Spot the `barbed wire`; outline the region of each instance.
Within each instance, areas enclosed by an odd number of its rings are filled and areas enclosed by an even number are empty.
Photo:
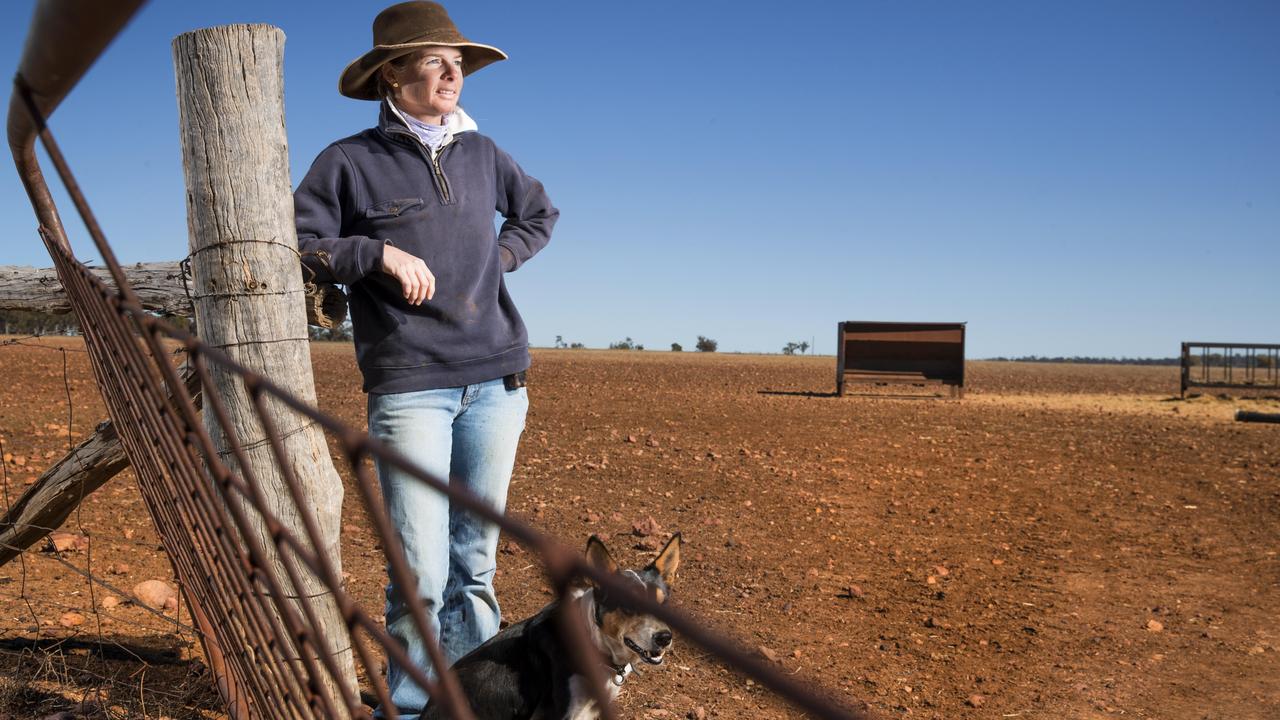
[[[19,557],[21,571],[20,592],[32,617],[38,638],[40,625],[39,618],[29,600],[26,596],[27,570],[24,552]],[[6,511],[13,506],[10,497],[10,481],[8,469],[8,464],[4,459],[5,452],[4,447],[4,438],[0,435],[0,476],[2,474]]]
[[[184,629],[193,633],[197,632],[195,628],[182,622],[177,619],[169,617],[125,593],[126,603],[160,616],[166,626],[179,625]],[[47,598],[42,598],[37,602],[60,610],[79,613],[85,610],[85,606]],[[137,618],[129,617],[105,611],[101,611],[102,616],[115,622],[119,622],[128,627],[137,625]],[[11,600],[25,599],[17,594],[0,591],[0,598]],[[101,628],[95,628],[93,633],[102,643],[112,643],[104,635]],[[164,633],[188,644],[195,642],[177,632]],[[75,629],[78,625],[66,625],[69,629]]]
[[[197,632],[195,628],[172,619],[165,615],[162,609],[157,609],[140,600],[130,591],[126,591],[79,567],[56,554],[40,553],[31,553],[36,557],[56,562],[110,591],[115,594],[123,597],[132,604],[162,618],[168,623],[174,624],[177,629],[193,632]],[[0,543],[0,546],[10,549],[18,549],[14,546]],[[32,551],[26,550],[24,555]]]
[[[153,542],[128,538],[122,539],[115,537],[101,541],[114,547],[125,546],[132,546],[152,552],[164,552],[163,545],[157,541]],[[54,527],[32,523],[23,523],[24,526],[43,531],[47,534],[58,532],[67,532],[63,527]],[[19,550],[16,546],[0,542],[0,546],[12,550]],[[35,552],[35,548],[33,546],[23,549],[28,552]]]
[[[82,536],[91,539],[85,544],[86,570],[81,573],[87,580],[86,585],[89,596],[89,608],[93,616],[95,628],[100,639],[102,635],[102,616],[97,603],[94,580],[91,570],[93,566],[93,544],[90,535],[83,525],[82,511],[85,494],[85,487],[82,482],[78,487],[78,494],[75,507],[76,526]],[[66,428],[67,432],[67,452],[73,458],[80,472],[84,473],[85,469],[82,457],[74,452],[75,445],[72,428],[74,423],[74,405],[70,383],[67,352],[65,348],[59,348],[61,352],[64,392],[66,400],[67,416]],[[74,570],[81,572],[74,565],[59,558],[53,558]]]
[[[48,338],[81,338],[79,334],[72,335],[36,333],[18,338],[12,338],[0,340],[0,347],[5,346],[19,346],[46,349],[49,350],[62,350],[65,352],[72,352],[87,353],[88,349],[78,348],[61,348],[50,345],[44,345],[28,342],[26,341]]]
[[[147,662],[123,645],[104,637],[103,618],[129,625],[136,625],[138,620],[102,611],[97,599],[96,586],[100,585],[121,598],[127,603],[161,619],[165,628],[172,628],[167,634],[190,647],[195,641],[182,633],[198,634],[196,628],[181,621],[181,592],[175,593],[179,604],[172,617],[104,579],[93,572],[94,535],[83,523],[83,503],[86,493],[81,483],[75,503],[75,526],[80,536],[89,540],[84,546],[86,568],[82,569],[66,559],[55,549],[53,553],[33,552],[31,548],[21,548],[2,542],[0,546],[18,552],[22,578],[18,595],[0,591],[0,597],[23,602],[31,615],[37,642],[42,638],[43,627],[31,597],[27,592],[27,575],[26,554],[55,562],[86,579],[87,603],[74,605],[47,598],[36,600],[40,604],[71,612],[90,612],[93,618],[95,642],[101,645],[112,645],[130,654],[139,662]],[[75,445],[74,426],[75,414],[68,360],[68,352],[88,353],[86,349],[54,346],[28,342],[52,336],[36,334],[0,341],[0,347],[17,346],[54,350],[60,353],[64,397],[66,401],[66,436],[68,457],[73,457],[80,472],[85,472],[83,459],[74,453]],[[4,461],[4,438],[0,436],[0,465],[3,469],[5,512],[12,508],[8,463]],[[126,540],[112,542],[155,549],[156,543]],[[28,527],[39,529],[50,534],[62,529],[24,523]],[[103,673],[108,672],[105,659],[98,653],[97,660]],[[80,668],[77,672],[88,673],[87,668]]]
[[[0,546],[19,553],[23,570],[23,591],[17,596],[7,593],[0,593],[0,597],[24,600],[32,613],[34,626],[42,627],[25,591],[26,575],[25,556],[30,553],[35,557],[55,561],[87,579],[90,600],[88,607],[94,615],[97,632],[101,638],[101,618],[107,616],[99,608],[94,591],[95,583],[124,598],[131,604],[159,617],[175,628],[174,635],[186,642],[192,642],[181,635],[182,631],[199,634],[197,629],[165,614],[162,609],[154,608],[135,597],[131,591],[126,591],[108,582],[92,571],[92,556],[95,535],[84,526],[82,512],[85,491],[81,484],[76,501],[75,522],[79,536],[88,540],[84,548],[88,569],[82,569],[67,560],[55,549],[50,553],[36,551],[34,547],[22,548],[0,541]],[[67,401],[67,433],[68,455],[74,450],[74,410],[66,352],[88,352],[83,349],[34,344],[24,341],[49,337],[64,337],[37,334],[0,341],[0,346],[22,346],[61,351],[63,388]],[[165,550],[159,542],[112,538],[110,542],[114,546],[132,546],[152,552]],[[23,526],[43,531],[47,535],[64,530],[64,526],[54,527],[27,522]],[[7,463],[4,469],[4,494],[6,512],[13,506],[9,495],[9,480]],[[41,601],[67,610],[78,610],[84,608],[46,600]],[[308,421],[302,427],[289,431],[286,435],[297,433],[314,426],[314,421]],[[84,471],[83,459],[77,456],[75,460],[80,471]],[[245,449],[267,444],[270,440],[265,439]],[[4,454],[3,437],[0,437],[0,459]],[[186,355],[185,348],[178,347],[174,353]],[[181,592],[176,595],[181,603]]]

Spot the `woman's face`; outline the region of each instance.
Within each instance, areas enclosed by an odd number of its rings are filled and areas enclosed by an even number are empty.
[[[442,116],[456,109],[463,83],[462,52],[456,48],[444,46],[427,46],[411,57],[397,68],[389,63],[382,68],[387,84],[398,83],[398,87],[392,86],[392,91],[398,106],[405,112],[426,123],[441,124]]]

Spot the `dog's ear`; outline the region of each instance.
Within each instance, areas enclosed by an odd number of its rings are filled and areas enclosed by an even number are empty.
[[[682,534],[676,533],[650,565],[667,585],[673,585],[680,560],[680,551],[682,543]]]
[[[598,569],[604,572],[612,574],[618,572],[618,566],[603,543],[597,536],[593,535],[588,540],[586,551],[586,557],[589,564]]]

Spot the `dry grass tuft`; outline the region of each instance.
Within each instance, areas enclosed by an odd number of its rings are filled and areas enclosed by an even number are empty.
[[[8,641],[0,651],[0,720],[55,717],[79,720],[160,720],[209,720],[226,717],[205,667],[198,659],[182,659],[186,654],[173,648],[155,648],[156,639],[148,638],[149,647],[132,647],[110,642],[69,642],[29,643],[24,648],[18,645],[23,641]],[[151,661],[138,661],[143,654]]]

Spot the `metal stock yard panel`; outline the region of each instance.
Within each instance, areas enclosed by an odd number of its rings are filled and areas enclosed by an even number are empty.
[[[1245,343],[1182,342],[1180,355],[1181,397],[1185,398],[1190,388],[1202,388],[1280,391],[1280,344]]]
[[[963,397],[966,323],[881,322],[869,321],[846,321],[838,324],[837,357],[837,395],[844,395],[846,382],[923,384],[935,382],[949,386],[953,397]]]

